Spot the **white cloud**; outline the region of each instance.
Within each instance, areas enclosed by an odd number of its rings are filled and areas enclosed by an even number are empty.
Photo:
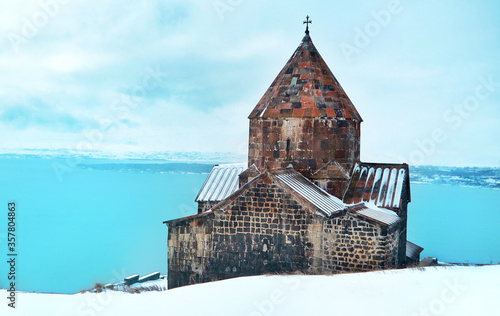
[[[0,114],[17,105],[22,109],[29,109],[34,98],[50,105],[52,115],[32,120],[29,126],[17,129],[10,123],[0,121],[0,130],[8,133],[11,146],[2,139],[2,146],[39,147],[72,147],[81,137],[79,130],[60,132],[61,116],[66,117],[66,123],[90,128],[101,119],[113,116],[111,105],[121,96],[130,96],[147,72],[147,67],[159,67],[169,75],[161,86],[148,92],[143,99],[143,105],[132,111],[127,121],[120,121],[118,130],[103,141],[102,147],[107,150],[157,151],[162,150],[244,151],[248,130],[247,115],[297,46],[303,34],[302,18],[306,13],[312,16],[311,35],[317,47],[365,119],[362,127],[363,151],[367,156],[407,156],[413,149],[415,140],[426,136],[433,128],[442,126],[442,113],[473,92],[479,76],[491,74],[500,81],[500,67],[496,57],[500,48],[497,39],[498,19],[491,13],[499,9],[497,4],[468,5],[445,0],[438,5],[432,2],[404,3],[405,8],[351,63],[347,63],[339,48],[341,41],[350,41],[355,27],[362,27],[372,18],[371,11],[385,8],[388,1],[373,1],[367,6],[347,4],[339,1],[306,3],[299,1],[276,2],[254,1],[230,2],[232,9],[220,16],[211,1],[85,1],[75,0],[59,6],[56,14],[16,51],[10,45],[8,34],[13,32],[21,34],[24,23],[42,10],[39,1],[10,2],[3,4],[0,14],[0,69]],[[450,132],[450,140],[431,158],[434,164],[447,164],[458,149],[465,162],[493,163],[499,154],[486,149],[494,141],[491,136],[500,134],[499,124],[478,122],[485,116],[499,118],[500,94],[497,90],[482,106],[482,110],[474,113],[474,120],[482,129],[464,124],[463,130]],[[480,142],[481,155],[471,154],[467,148]],[[465,17],[470,22],[468,30],[458,27]],[[429,16],[422,25],[422,11]],[[484,130],[484,138],[478,139],[479,131]],[[475,139],[465,137],[475,135]]]

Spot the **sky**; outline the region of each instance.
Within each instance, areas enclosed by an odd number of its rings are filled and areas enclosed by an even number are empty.
[[[455,0],[313,1],[210,0],[118,1],[41,0],[16,2],[0,0],[0,152],[6,153],[29,149],[97,151],[113,154],[133,153],[137,155],[170,151],[229,152],[245,156],[248,144],[248,115],[299,44],[304,34],[303,21],[308,14],[313,22],[310,29],[313,42],[349,96],[364,120],[361,126],[361,160],[369,162],[404,162],[417,165],[475,166],[500,166],[500,18],[500,2]]]

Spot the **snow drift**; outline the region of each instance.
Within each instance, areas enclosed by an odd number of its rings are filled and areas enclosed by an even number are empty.
[[[137,294],[109,291],[97,294],[91,293],[69,295],[55,294],[17,293],[17,309],[8,308],[5,298],[0,308],[0,315],[48,315],[52,316],[91,315],[239,315],[264,316],[273,315],[398,315],[495,315],[499,314],[497,301],[500,297],[500,266],[484,266],[482,267],[434,267],[322,276],[305,276],[301,275],[281,276],[265,276],[245,277],[179,288],[161,292],[148,292]],[[0,290],[0,296],[7,297],[7,290]]]

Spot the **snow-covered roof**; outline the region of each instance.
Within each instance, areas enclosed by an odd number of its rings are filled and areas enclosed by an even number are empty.
[[[376,205],[369,203],[362,203],[353,206],[348,209],[349,212],[356,214],[361,216],[389,226],[397,222],[401,218],[395,212],[384,208],[377,207]]]
[[[330,216],[335,213],[345,209],[346,205],[339,199],[331,195],[314,184],[300,173],[289,170],[280,171],[274,172],[277,179],[315,206],[324,213],[323,215]]]
[[[215,165],[206,179],[195,200],[197,202],[216,202],[221,201],[233,193],[238,189],[239,183],[238,175],[247,169],[247,162],[244,163],[222,164]]]
[[[403,206],[403,201],[410,201],[409,176],[409,172],[408,165],[404,164],[385,164],[363,163],[358,163],[354,167],[348,189],[344,197],[344,202],[348,204],[354,204],[362,202],[367,202],[372,203],[379,207],[392,208],[399,208]]]

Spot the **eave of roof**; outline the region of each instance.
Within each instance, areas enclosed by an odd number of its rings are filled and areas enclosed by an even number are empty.
[[[348,212],[353,214],[358,215],[386,226],[390,226],[398,222],[400,218],[395,212],[390,210],[378,207],[372,204],[361,203],[349,207],[347,210]]]
[[[206,217],[213,215],[213,213],[210,209],[210,211],[204,212],[202,213],[189,216],[175,219],[164,221],[163,220],[163,224],[169,225],[173,225],[177,223],[192,220],[194,220]]]

